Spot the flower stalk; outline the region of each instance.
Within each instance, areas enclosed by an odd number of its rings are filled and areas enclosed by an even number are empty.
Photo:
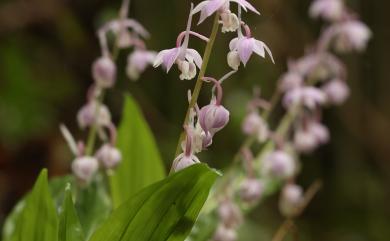
[[[219,14],[215,14],[214,20],[211,33],[204,52],[202,65],[200,69],[194,89],[192,92],[191,100],[188,107],[183,124],[184,125],[188,122],[190,115],[191,110],[194,108],[197,102],[203,83],[203,78],[207,69],[208,64],[213,47],[218,32],[219,26]],[[186,135],[185,131],[183,131],[180,135],[175,154],[175,158],[180,152],[181,150],[181,144],[184,139]]]

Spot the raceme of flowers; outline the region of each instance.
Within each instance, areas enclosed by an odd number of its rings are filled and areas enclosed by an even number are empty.
[[[71,168],[73,173],[79,182],[81,186],[87,186],[95,177],[99,169],[105,170],[109,175],[120,162],[122,158],[120,151],[115,147],[116,141],[116,128],[111,119],[111,115],[108,107],[103,104],[104,93],[115,85],[117,72],[117,68],[115,63],[116,53],[117,50],[132,48],[133,51],[128,55],[128,60],[126,70],[128,77],[133,80],[137,80],[142,72],[147,68],[147,66],[152,64],[156,56],[156,52],[147,50],[144,40],[149,38],[149,33],[140,23],[133,19],[127,17],[128,13],[129,1],[125,0],[123,3],[117,18],[110,21],[103,25],[97,32],[101,48],[101,56],[95,60],[92,66],[92,75],[94,82],[89,89],[86,97],[86,101],[85,105],[81,107],[77,115],[77,121],[81,129],[87,129],[89,132],[87,141],[76,141],[67,128],[61,124],[61,130],[70,148],[75,156]],[[116,39],[111,48],[107,36],[109,32],[113,33]],[[97,136],[100,141],[100,147],[95,150],[95,140]]]
[[[183,126],[185,138],[180,138],[178,151],[172,163],[171,171],[176,172],[201,161],[196,155],[212,146],[214,136],[229,123],[230,111],[223,106],[223,82],[240,69],[241,63],[245,67],[253,54],[274,61],[270,48],[263,42],[254,38],[248,24],[242,20],[241,8],[246,12],[260,14],[248,0],[206,0],[195,6],[191,6],[185,30],[178,34],[175,46],[157,53],[147,49],[144,40],[150,36],[148,32],[137,20],[127,18],[129,1],[125,0],[118,17],[102,26],[98,33],[102,55],[92,64],[92,76],[94,81],[87,94],[87,101],[77,115],[77,121],[81,129],[89,129],[88,141],[75,141],[71,133],[62,125],[61,130],[75,157],[71,169],[81,185],[87,185],[92,181],[99,169],[112,172],[121,160],[121,152],[115,147],[116,137],[116,127],[112,122],[109,108],[103,104],[104,93],[115,84],[117,71],[115,60],[117,50],[125,48],[134,48],[128,57],[126,72],[130,79],[137,80],[149,65],[160,66],[168,73],[175,64],[180,73],[179,80],[191,80],[198,76],[194,92],[188,91],[189,109]],[[282,214],[289,218],[297,217],[302,209],[305,201],[303,188],[294,182],[300,171],[299,155],[312,152],[317,148],[330,140],[330,133],[326,126],[321,123],[322,108],[334,105],[342,105],[351,93],[347,84],[347,72],[343,62],[334,54],[364,51],[371,36],[371,30],[340,0],[314,0],[308,12],[312,18],[320,18],[327,23],[316,44],[303,57],[289,62],[287,71],[279,80],[274,96],[282,96],[281,102],[287,113],[275,130],[271,129],[267,118],[274,107],[275,103],[264,100],[258,90],[248,105],[248,112],[242,123],[242,131],[248,138],[239,151],[238,159],[243,164],[238,166],[233,163],[231,167],[232,173],[239,173],[244,175],[225,176],[221,180],[223,188],[216,189],[212,197],[216,199],[218,205],[213,209],[219,218],[219,223],[212,240],[217,241],[233,241],[237,239],[237,230],[243,220],[242,207],[252,207],[265,197],[265,191],[268,185],[276,181],[282,183],[279,206]],[[236,32],[237,36],[230,40],[226,61],[231,70],[221,78],[205,77],[200,70],[205,71],[204,61],[198,51],[190,47],[190,37],[197,37],[211,47],[215,36],[210,38],[193,31],[193,18],[199,13],[198,25],[204,23],[206,19],[214,15],[223,33]],[[208,104],[201,107],[197,105],[198,88],[202,84],[212,87],[212,93]],[[109,31],[117,37],[114,45],[110,49],[107,37]],[[251,148],[256,143],[263,146],[258,154],[254,154]],[[95,138],[99,138],[100,147],[95,150]],[[232,11],[231,4],[237,4],[237,13]]]

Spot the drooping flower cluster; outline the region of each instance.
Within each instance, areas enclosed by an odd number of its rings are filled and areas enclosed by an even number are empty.
[[[184,127],[186,134],[186,138],[182,145],[183,152],[177,156],[173,162],[172,168],[174,171],[178,171],[182,169],[198,162],[200,160],[194,155],[208,148],[212,144],[212,140],[215,134],[226,126],[229,121],[229,112],[222,104],[222,100],[223,92],[221,82],[224,78],[218,80],[208,77],[204,77],[203,80],[205,81],[214,83],[214,90],[216,90],[216,95],[211,98],[210,104],[206,105],[199,109],[197,105],[195,108],[190,110],[191,112],[188,123]],[[189,101],[191,100],[191,96],[189,96]]]
[[[75,157],[71,168],[79,183],[83,185],[88,185],[93,179],[99,168],[99,167],[109,172],[115,168],[120,162],[122,158],[121,153],[115,146],[116,140],[116,128],[112,121],[110,112],[108,107],[103,104],[104,92],[115,85],[117,74],[117,69],[114,59],[117,57],[115,51],[125,48],[132,48],[135,50],[128,55],[127,73],[130,79],[136,80],[148,65],[152,63],[156,55],[155,52],[147,50],[143,39],[149,37],[149,34],[143,26],[135,20],[127,17],[129,2],[128,0],[124,0],[117,19],[112,20],[103,25],[98,31],[98,36],[101,48],[102,56],[95,60],[92,66],[92,75],[94,82],[88,90],[86,104],[79,111],[77,115],[77,121],[81,129],[88,129],[89,133],[87,142],[81,141],[76,142],[65,126],[61,125],[61,130]],[[111,51],[108,45],[108,41],[107,36],[108,32],[112,32],[116,38]],[[95,150],[95,143],[96,135],[100,140],[100,147]]]
[[[264,42],[257,40],[252,37],[250,29],[241,19],[241,7],[246,11],[249,10],[258,14],[260,13],[246,0],[207,0],[198,4],[195,8],[191,7],[186,30],[178,35],[175,48],[164,50],[158,53],[154,63],[154,67],[163,66],[168,73],[175,63],[181,72],[180,77],[181,80],[187,79],[188,80],[193,79],[197,73],[196,68],[201,68],[202,62],[202,58],[196,50],[188,48],[190,35],[195,36],[207,42],[209,41],[208,38],[198,33],[191,31],[192,19],[193,15],[200,12],[200,18],[198,24],[202,23],[207,18],[214,14],[218,14],[220,18],[219,24],[222,24],[222,33],[237,31],[238,36],[230,41],[229,45],[230,51],[227,56],[228,65],[233,69],[237,71],[241,61],[245,66],[253,53],[265,58],[266,52],[274,62],[271,51]],[[238,4],[238,15],[234,14],[230,9],[230,2],[234,2]],[[245,36],[242,32],[242,26],[245,30]]]
[[[282,119],[278,127],[272,132],[267,122],[270,107],[257,94],[249,104],[248,113],[243,121],[242,129],[249,139],[243,145],[241,160],[242,158],[244,169],[239,171],[245,176],[234,174],[239,177],[229,176],[225,178],[231,183],[236,181],[240,183],[218,191],[231,193],[229,201],[238,200],[239,206],[253,205],[264,196],[264,191],[269,183],[280,182],[282,186],[279,205],[281,213],[287,218],[293,218],[300,214],[305,204],[305,196],[301,187],[294,182],[300,170],[299,155],[313,151],[321,145],[329,142],[330,136],[328,128],[321,123],[321,108],[333,105],[340,105],[345,102],[349,95],[350,91],[346,82],[347,78],[346,69],[342,62],[332,51],[339,53],[364,50],[371,35],[370,31],[366,25],[358,20],[355,15],[345,6],[343,0],[315,0],[310,9],[310,14],[313,18],[320,17],[329,23],[322,33],[315,47],[310,49],[305,56],[288,63],[288,71],[279,79],[277,91],[274,96],[282,96],[282,104],[287,110],[286,116]],[[228,58],[229,65],[234,69],[238,68],[241,61],[244,66],[252,51],[262,56],[267,49],[265,45],[262,52],[255,48],[262,45],[254,40],[249,40],[250,32],[246,30],[247,39],[244,43],[245,51],[241,50],[239,40],[235,40],[230,44],[233,51],[229,53]],[[236,231],[221,225],[216,231],[213,240],[236,240]],[[252,156],[251,147],[255,142],[262,146],[258,155]],[[219,222],[224,223],[221,217]]]

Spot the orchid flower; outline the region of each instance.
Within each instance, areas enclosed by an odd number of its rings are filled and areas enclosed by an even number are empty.
[[[251,36],[251,32],[248,26],[244,24],[244,28],[247,35],[242,35],[240,28],[238,31],[238,36],[231,41],[229,45],[230,51],[228,55],[228,62],[230,66],[234,69],[238,68],[237,66],[237,62],[241,61],[245,66],[249,60],[253,52],[262,57],[265,58],[265,53],[267,52],[271,59],[273,63],[275,63],[270,49],[264,42],[257,40]],[[232,65],[230,63],[236,63]]]
[[[160,51],[157,55],[154,62],[153,66],[156,67],[163,65],[167,72],[167,74],[175,62],[178,66],[178,67],[181,72],[180,79],[182,80],[186,79],[190,80],[196,76],[196,67],[201,68],[202,62],[202,58],[198,52],[194,49],[188,48],[190,34],[198,37],[203,40],[207,42],[208,38],[202,35],[192,31],[190,31],[192,20],[193,12],[192,14],[193,5],[191,5],[191,11],[188,19],[186,31],[180,33],[177,39],[176,46],[175,48]]]
[[[142,49],[136,49],[135,51],[128,56],[126,71],[127,74],[130,79],[134,80],[138,80],[139,77],[142,72],[144,72],[148,65],[152,64],[156,56],[156,52]]]
[[[249,9],[251,11],[257,14],[260,14],[250,3],[245,0],[207,0],[198,4],[193,11],[193,14],[200,12],[201,12],[200,17],[198,24],[202,23],[205,19],[213,14],[217,11],[219,11],[223,14],[224,13],[230,12],[229,7],[230,9],[230,2],[235,2],[246,11]]]
[[[187,132],[185,143],[182,148],[183,148],[183,153],[179,154],[174,160],[172,166],[173,171],[178,171],[183,169],[192,165],[200,162],[198,158],[194,155],[193,142],[193,134],[191,129],[187,126],[185,126],[186,134]]]

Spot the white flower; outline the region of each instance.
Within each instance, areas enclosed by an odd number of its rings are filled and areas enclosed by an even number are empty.
[[[334,41],[335,47],[337,51],[343,52],[347,52],[355,50],[357,51],[361,51],[365,49],[367,45],[369,39],[371,38],[372,34],[371,30],[365,24],[360,21],[356,20],[351,20],[341,23],[335,28],[336,35]]]
[[[289,217],[296,215],[303,202],[303,191],[301,187],[295,184],[286,184],[282,191],[280,200],[279,205],[281,213],[286,216]]]
[[[90,182],[98,169],[99,166],[97,161],[96,158],[88,156],[81,156],[83,157],[78,157],[73,161],[72,166],[72,170],[74,174],[77,178],[80,181],[86,184]]]
[[[104,126],[108,126],[111,122],[111,115],[109,109],[103,104],[99,104],[98,105],[96,101],[90,101],[90,102],[83,106],[79,111],[77,115],[77,120],[80,127],[83,128],[91,126],[95,124],[99,126],[99,127]]]
[[[348,97],[350,93],[350,91],[348,85],[343,81],[335,79],[329,82],[322,87],[323,92],[326,94],[327,98],[327,103],[338,105],[339,105],[345,102],[345,101]]]
[[[120,162],[122,158],[121,153],[118,149],[109,144],[105,144],[97,151],[96,158],[101,161],[101,162],[106,169],[112,169],[116,167]]]
[[[296,165],[294,159],[289,154],[284,151],[280,150],[275,150],[277,151],[272,152],[265,157],[262,163],[262,172],[265,176],[269,176],[283,179],[287,179],[291,177],[295,174],[296,169]]]
[[[331,21],[337,20],[341,18],[344,12],[344,4],[342,0],[315,0],[310,7],[309,13],[312,18],[322,17],[323,19]]]

